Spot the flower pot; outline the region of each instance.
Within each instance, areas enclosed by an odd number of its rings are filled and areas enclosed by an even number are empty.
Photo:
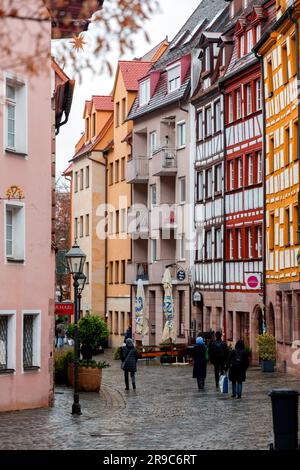
[[[79,377],[79,391],[90,392],[99,392],[101,387],[102,377],[102,368],[83,367],[79,367],[78,371]],[[68,371],[68,381],[69,385],[74,385],[74,364],[69,364]]]
[[[272,360],[262,360],[261,363],[261,368],[263,372],[274,372],[274,361]]]

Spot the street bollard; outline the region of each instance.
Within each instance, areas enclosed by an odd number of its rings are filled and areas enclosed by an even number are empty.
[[[299,392],[291,389],[273,389],[269,394],[272,404],[273,425],[274,435],[274,445],[270,444],[270,449],[281,450],[298,450],[298,400]]]

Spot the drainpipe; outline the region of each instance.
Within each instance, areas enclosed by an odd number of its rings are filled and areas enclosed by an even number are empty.
[[[288,10],[288,16],[295,26],[296,46],[296,56],[297,72],[296,70],[297,76],[297,81],[299,87],[300,73],[300,67],[299,62],[300,58],[299,49],[299,25],[297,20],[293,18],[292,14],[290,10]],[[298,226],[297,233],[298,243],[300,243],[300,191],[298,188]],[[300,180],[300,138],[298,134],[297,147],[298,166],[299,182]],[[300,101],[298,96],[298,125],[300,125]]]
[[[262,120],[263,124],[262,137],[262,176],[263,180],[262,184],[263,192],[263,238],[262,267],[263,265],[262,274],[262,289],[263,311],[265,326],[267,325],[266,318],[266,252],[267,254],[266,245],[266,186],[266,164],[265,166],[266,158],[266,123],[265,100],[264,71],[263,56],[255,51],[254,53],[260,64],[261,78],[262,102],[263,103],[262,110]]]
[[[226,209],[225,199],[226,195],[225,193],[226,185],[226,137],[225,114],[225,94],[224,89],[222,84],[220,84],[220,91],[223,96],[223,135],[224,149],[223,154],[224,152],[223,163],[223,199],[222,203],[223,207],[223,263],[223,321],[223,332],[224,340],[228,339],[227,338],[227,334],[226,313],[226,261],[225,263],[226,257],[226,219],[225,215]]]
[[[180,110],[184,111],[185,113],[189,113],[189,110],[186,109],[182,107],[181,102],[182,101],[178,100],[178,105]]]

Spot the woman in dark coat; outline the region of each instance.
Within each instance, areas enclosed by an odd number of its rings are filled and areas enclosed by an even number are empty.
[[[192,354],[194,363],[193,370],[193,378],[197,378],[198,388],[203,389],[204,387],[207,369],[207,350],[202,337],[198,337],[196,340],[196,344],[192,350]]]
[[[136,388],[135,375],[137,368],[136,366],[138,358],[138,354],[136,349],[131,338],[126,338],[126,345],[121,348],[121,352],[122,368],[124,370],[124,374],[126,390],[129,390],[129,372],[130,372],[132,384],[134,391]]]
[[[245,349],[244,340],[239,340],[236,344],[234,349],[230,354],[228,363],[229,369],[229,379],[232,383],[232,398],[236,398],[234,397],[241,398],[242,396],[242,383],[246,381],[246,371],[249,366],[249,362],[248,355]]]

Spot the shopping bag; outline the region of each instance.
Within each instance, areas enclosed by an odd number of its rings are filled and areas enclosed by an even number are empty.
[[[228,393],[229,384],[228,381],[228,377],[225,373],[224,375],[221,375],[219,381],[219,386],[221,393]]]

